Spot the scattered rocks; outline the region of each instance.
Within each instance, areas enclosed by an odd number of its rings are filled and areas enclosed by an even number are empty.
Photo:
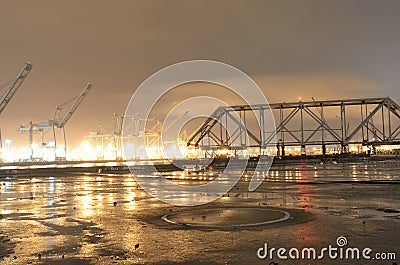
[[[123,256],[121,257],[118,255],[110,255],[110,259],[117,260],[126,260],[129,258],[127,256],[123,254]]]

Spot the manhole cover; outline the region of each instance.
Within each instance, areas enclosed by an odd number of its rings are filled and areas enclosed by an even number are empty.
[[[163,220],[170,223],[178,225],[183,225],[197,227],[238,227],[255,226],[275,223],[284,221],[290,219],[290,215],[287,211],[265,208],[215,208],[211,209],[200,209],[188,211],[167,214],[162,217]]]

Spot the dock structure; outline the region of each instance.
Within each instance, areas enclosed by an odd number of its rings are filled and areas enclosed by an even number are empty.
[[[377,146],[388,145],[400,145],[400,106],[388,96],[384,98],[366,98],[358,99],[298,101],[298,102],[251,105],[238,105],[218,108],[192,135],[188,140],[187,145],[196,147],[206,151],[224,150],[242,150],[250,148],[257,148],[262,155],[264,150],[271,149],[279,156],[285,156],[287,148],[296,147],[304,156],[309,148],[318,148],[325,156],[328,147],[334,146],[338,153],[348,153],[350,145],[359,145],[369,147],[372,153]],[[266,118],[272,116],[275,121],[275,125],[273,129],[265,124],[272,124]]]

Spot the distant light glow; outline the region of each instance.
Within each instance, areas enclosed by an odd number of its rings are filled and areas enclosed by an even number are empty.
[[[108,142],[100,144],[89,141],[82,141],[76,149],[70,148],[66,155],[64,145],[57,146],[56,150],[54,150],[54,142],[49,142],[48,146],[43,146],[36,144],[32,144],[30,148],[24,147],[18,148],[14,146],[14,142],[10,139],[6,139],[1,150],[1,158],[3,162],[51,161],[53,161],[57,158],[64,157],[70,161],[110,160],[117,160],[117,155],[121,153],[121,147],[115,147],[113,142]],[[162,159],[195,158],[204,157],[206,151],[201,149],[192,147],[188,147],[183,139],[178,139],[177,141],[168,143],[163,146],[157,144],[152,146],[137,146],[133,145],[123,147],[134,149],[135,157],[125,159]],[[370,146],[364,146],[355,144],[348,147],[349,152],[354,154],[361,153],[367,153],[387,155],[395,155],[400,153],[400,145],[388,145],[376,146],[375,149]],[[218,156],[225,156],[227,157],[235,155],[241,157],[256,156],[260,154],[265,154],[272,155],[276,154],[276,148],[271,148],[260,149],[255,147],[245,150],[238,153],[228,148],[219,149],[214,153]],[[285,148],[285,155],[300,155],[302,150],[299,146],[288,147]],[[322,146],[314,146],[307,148],[306,153],[317,155],[322,154]],[[334,146],[327,146],[326,149],[327,154],[334,154],[342,152],[340,147]]]

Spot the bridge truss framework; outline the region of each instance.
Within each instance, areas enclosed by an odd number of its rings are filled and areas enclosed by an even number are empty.
[[[326,155],[328,146],[338,146],[338,152],[349,153],[349,145],[361,145],[370,147],[373,152],[376,146],[385,145],[400,145],[400,106],[390,98],[385,98],[375,98],[353,99],[299,102],[252,105],[240,105],[225,107],[220,107],[192,134],[186,145],[196,147],[206,151],[213,151],[222,149],[237,150],[243,150],[247,148],[258,148],[260,153],[269,148],[275,150],[278,156],[285,156],[287,147],[299,147],[302,154],[306,154],[307,147],[320,147],[321,153]],[[271,112],[275,121],[275,128],[267,128],[267,117],[271,118]],[[227,127],[236,127],[228,132]]]

